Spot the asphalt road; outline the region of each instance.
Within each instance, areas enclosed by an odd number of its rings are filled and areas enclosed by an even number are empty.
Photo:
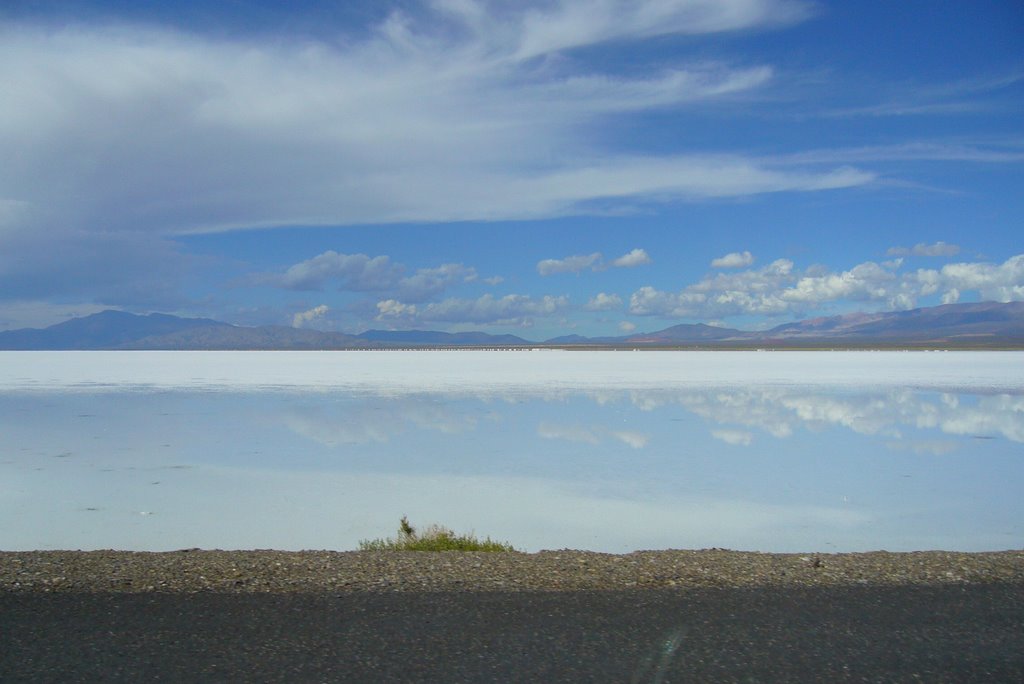
[[[669,590],[551,593],[429,593],[260,595],[234,594],[0,594],[0,682],[190,682],[223,681],[284,682],[736,682],[825,681],[1024,682],[1024,585],[945,587]]]

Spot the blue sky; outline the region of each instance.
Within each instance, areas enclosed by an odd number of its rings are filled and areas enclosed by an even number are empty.
[[[0,329],[45,325],[107,308],[211,317],[240,324],[282,324],[358,333],[369,328],[476,329],[542,339],[560,334],[611,335],[694,321],[758,329],[809,316],[900,309],[955,301],[1024,300],[1024,5],[1018,2],[805,2],[798,0],[553,0],[509,3],[466,0],[280,3],[264,2],[14,2],[0,10]]]

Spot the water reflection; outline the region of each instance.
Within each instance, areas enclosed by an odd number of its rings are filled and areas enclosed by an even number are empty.
[[[359,539],[389,534],[400,515],[506,539],[527,550],[568,547],[620,552],[644,548],[726,547],[775,551],[998,549],[1022,547],[1020,488],[1024,481],[1024,395],[930,390],[759,386],[658,389],[544,389],[508,392],[198,391],[11,392],[0,394],[0,516],[0,548],[354,548]]]

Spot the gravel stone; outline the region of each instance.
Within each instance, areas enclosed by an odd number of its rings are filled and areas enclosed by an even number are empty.
[[[555,591],[610,590],[644,588],[878,586],[1024,583],[1024,551],[973,553],[931,551],[903,553],[781,554],[719,550],[642,551],[621,555],[568,550],[533,553],[308,551],[290,552],[268,550],[236,551],[187,549],[169,552],[83,551],[0,552],[0,592],[173,593],[283,593],[443,591]]]

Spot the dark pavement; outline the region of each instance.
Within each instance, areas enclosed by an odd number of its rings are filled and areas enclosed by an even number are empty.
[[[708,682],[853,681],[1024,682],[1024,585],[987,586],[660,590],[553,593],[430,593],[257,595],[235,594],[0,594],[0,681],[5,682],[241,682]]]

